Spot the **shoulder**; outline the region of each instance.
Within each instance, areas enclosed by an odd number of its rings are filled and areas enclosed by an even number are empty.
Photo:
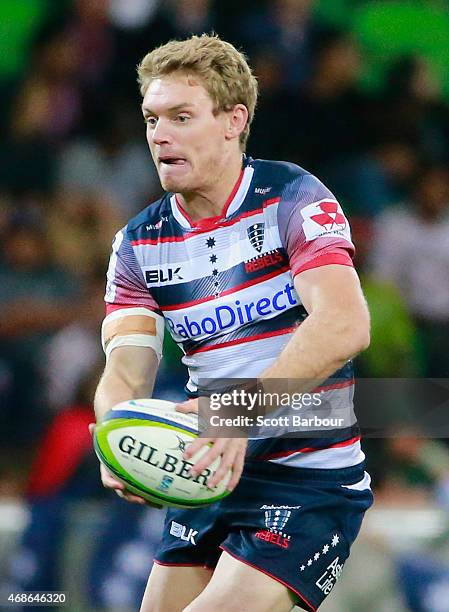
[[[255,178],[258,179],[264,178],[265,181],[271,181],[274,185],[279,186],[285,185],[298,180],[309,173],[304,169],[294,163],[283,161],[256,159],[250,160],[250,165],[254,168]]]
[[[171,214],[170,200],[171,194],[167,193],[160,198],[152,202],[135,216],[129,220],[126,226],[126,231],[131,240],[132,239],[139,235],[141,231],[146,231],[148,225],[149,226],[157,228],[163,217],[167,217],[168,214]]]
[[[256,180],[260,181],[263,176],[265,183],[269,183],[283,195],[282,200],[292,201],[292,194],[296,195],[296,201],[303,199],[307,203],[322,198],[334,197],[330,190],[314,175],[307,170],[296,164],[290,162],[255,159],[250,162],[254,168]]]

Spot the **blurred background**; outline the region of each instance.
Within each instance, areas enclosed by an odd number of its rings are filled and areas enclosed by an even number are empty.
[[[162,193],[146,145],[134,67],[148,50],[167,40],[213,30],[245,51],[260,83],[260,99],[248,147],[250,156],[293,161],[316,174],[334,191],[350,218],[357,251],[356,261],[372,314],[372,345],[356,362],[359,377],[449,377],[449,2],[443,0],[80,0],[0,0],[0,424],[0,595],[23,590],[68,590],[71,610],[137,610],[161,530],[162,512],[131,505],[102,490],[86,424],[93,420],[92,395],[104,362],[99,341],[99,326],[103,316],[104,278],[112,237],[128,218]],[[376,500],[334,595],[322,608],[329,612],[448,612],[449,608],[449,449],[446,439],[426,439],[414,428],[383,439],[367,439],[365,444]],[[176,347],[168,341],[155,396],[180,400],[185,377]]]

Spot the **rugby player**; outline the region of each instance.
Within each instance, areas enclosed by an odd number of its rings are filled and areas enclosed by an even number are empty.
[[[97,419],[119,401],[150,396],[161,356],[164,325],[182,349],[190,377],[186,387],[190,398],[197,397],[201,380],[224,378],[292,379],[313,381],[305,391],[335,376],[340,382],[322,386],[330,403],[352,402],[353,378],[351,358],[369,345],[369,316],[352,260],[353,249],[348,223],[335,197],[318,179],[295,164],[252,159],[244,153],[257,99],[257,82],[241,52],[216,36],[205,35],[165,44],[146,55],[138,68],[147,140],[165,195],[131,220],[114,238],[106,292],[107,313],[102,330],[107,363],[95,397]],[[169,509],[163,537],[142,603],[143,612],[208,612],[212,609],[234,612],[284,612],[297,605],[306,610],[316,610],[335,585],[372,497],[356,422],[328,437],[284,437],[254,440],[237,437],[199,438],[187,451],[187,457],[209,441],[212,447],[192,471],[199,472],[220,455],[221,467],[210,482],[211,487],[231,468],[231,496],[202,510]],[[101,466],[103,484],[131,502],[143,503],[142,499],[130,494]],[[198,400],[190,399],[181,410],[196,411]]]

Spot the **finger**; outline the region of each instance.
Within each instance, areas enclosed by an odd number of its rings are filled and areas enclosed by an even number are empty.
[[[224,450],[226,442],[225,440],[216,440],[210,449],[202,458],[197,461],[191,469],[190,472],[195,475],[200,474],[204,471],[203,470],[210,466],[210,464],[222,454]]]
[[[229,451],[222,456],[219,466],[217,470],[208,480],[207,485],[211,488],[213,488],[219,484],[227,474],[229,470],[233,465],[236,460],[237,455],[236,451]]]
[[[115,492],[120,498],[124,499],[129,502],[133,503],[144,504],[146,500],[138,496],[137,496],[126,490],[115,490]]]
[[[125,490],[121,496],[122,497],[128,501],[132,503],[137,503],[141,505],[147,505],[151,507],[153,507],[157,509],[161,509],[164,507],[160,504],[157,504],[153,502],[151,502],[140,496],[138,496],[132,493],[128,490]]]
[[[117,481],[110,479],[112,480],[104,480],[103,483],[106,488],[108,488],[112,489],[116,491],[124,491],[125,489],[124,485],[121,483]]]
[[[183,454],[183,459],[188,459],[195,455],[200,449],[209,444],[215,439],[213,438],[197,438],[189,444]]]
[[[140,505],[148,505],[157,509],[162,509],[163,506],[152,502],[150,502],[143,498],[139,496],[137,496],[126,490],[115,490],[115,493],[121,498],[131,503],[136,503]]]
[[[102,480],[103,484],[106,488],[110,488],[118,491],[124,491],[125,487],[122,483],[111,477],[105,476]]]
[[[142,505],[146,504],[146,500],[143,498],[135,495],[127,491],[126,491],[122,493],[121,497],[122,497],[127,501],[131,503],[135,503],[141,505]]]
[[[96,423],[90,423],[88,426],[89,431],[92,436],[94,435],[94,434]]]
[[[124,484],[115,478],[107,469],[102,463],[100,467],[101,478],[102,482],[105,487],[110,488],[117,490],[124,490],[125,488]]]
[[[230,480],[226,488],[230,491],[234,490],[238,483],[241,477],[244,468],[245,452],[240,450],[234,461],[232,468],[232,475]]]
[[[235,440],[230,443],[230,447],[226,450],[221,459],[218,469],[209,479],[208,484],[211,488],[218,485],[227,475],[230,469],[232,473],[230,480],[227,486],[227,490],[232,490],[238,482],[243,470],[245,454],[245,450],[241,448],[239,444],[235,444]],[[231,485],[232,489],[229,488]]]
[[[179,403],[175,405],[175,409],[180,412],[185,413],[198,413],[198,399],[192,399],[186,401],[182,403]]]

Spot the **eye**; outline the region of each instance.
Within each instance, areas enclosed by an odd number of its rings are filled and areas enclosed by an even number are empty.
[[[146,116],[148,117],[144,117],[144,122],[151,127],[155,127],[157,122],[157,121],[156,117],[152,116]]]
[[[190,117],[187,115],[179,114],[176,118],[178,122],[182,123],[186,123]]]

